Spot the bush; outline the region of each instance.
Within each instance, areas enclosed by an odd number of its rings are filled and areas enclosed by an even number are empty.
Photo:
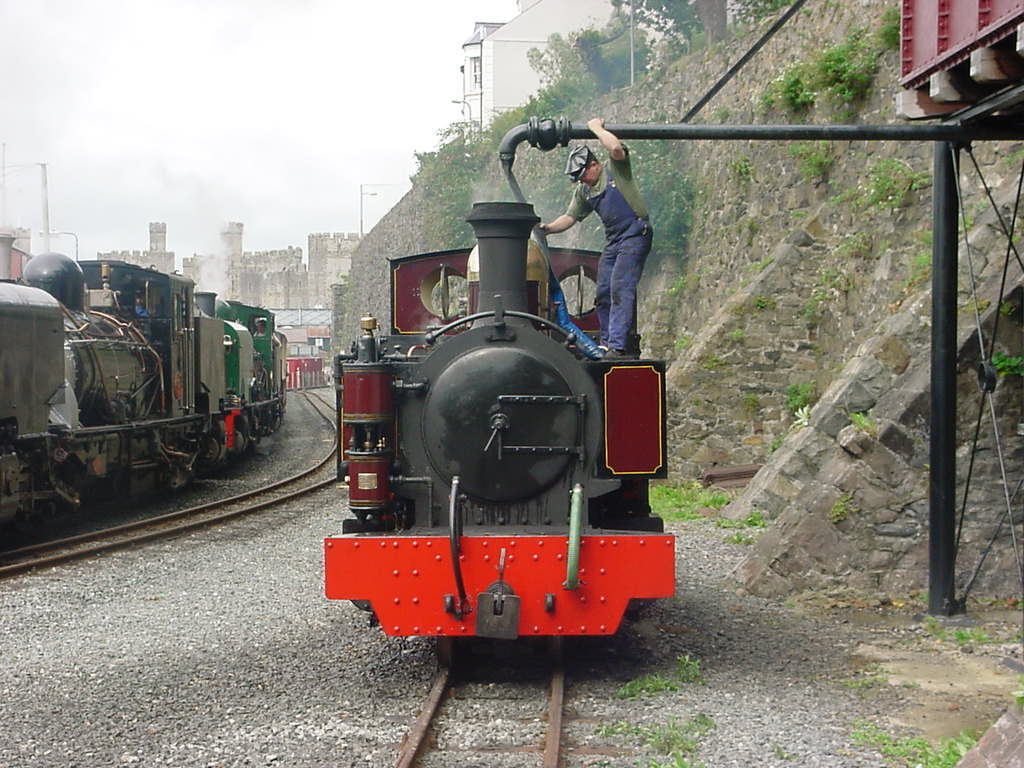
[[[799,169],[805,180],[811,182],[826,179],[834,161],[833,151],[831,142],[825,141],[799,142],[789,146],[788,153],[799,161]]]

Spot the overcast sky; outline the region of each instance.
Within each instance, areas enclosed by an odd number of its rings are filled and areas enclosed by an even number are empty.
[[[381,2],[321,0],[0,0],[4,44],[0,48],[0,140],[6,144],[8,224],[33,228],[33,252],[43,250],[39,162],[48,164],[50,229],[78,233],[82,258],[111,249],[147,249],[149,221],[166,221],[169,247],[180,257],[216,248],[221,225],[228,220],[244,222],[246,251],[306,245],[306,234],[316,231],[359,231],[360,183],[376,195],[363,197],[366,231],[407,188],[416,166],[413,152],[435,149],[438,130],[461,118],[461,85],[462,43],[471,36],[474,21],[507,21],[516,15],[516,0],[393,0]],[[53,238],[52,249],[74,253],[72,237]]]

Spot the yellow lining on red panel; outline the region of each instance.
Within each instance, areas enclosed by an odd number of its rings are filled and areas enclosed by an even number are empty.
[[[397,309],[398,309],[397,295],[398,279],[397,274],[404,264],[397,264],[392,273],[392,303],[391,307],[392,317],[392,327],[400,334],[415,334],[421,331],[405,331],[398,327]]]
[[[627,366],[618,365],[610,367],[603,376],[604,412],[604,459],[605,467],[611,472],[617,475],[627,475],[652,474],[658,471],[664,464],[664,455],[662,451],[663,439],[662,431],[663,427],[662,399],[661,394],[664,390],[664,383],[661,373],[653,366],[637,366],[633,365]],[[652,469],[640,471],[617,471],[608,464],[608,401],[607,382],[609,374],[617,368],[629,369],[633,370],[647,368],[653,371],[658,378],[660,385],[657,405],[658,409],[658,465]]]

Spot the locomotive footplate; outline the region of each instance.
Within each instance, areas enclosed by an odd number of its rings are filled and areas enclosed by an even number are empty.
[[[355,534],[325,539],[325,596],[332,599],[368,601],[388,636],[430,635],[514,638],[523,635],[608,635],[616,633],[630,599],[671,597],[675,586],[675,536],[618,531],[581,536],[578,588],[565,589],[569,539],[564,535],[494,535],[461,537],[458,555],[468,597],[458,614],[451,611],[454,586],[451,548],[448,536]]]

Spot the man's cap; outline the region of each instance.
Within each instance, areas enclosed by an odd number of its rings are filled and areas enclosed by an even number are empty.
[[[574,182],[579,181],[580,177],[590,163],[597,159],[586,145],[581,145],[574,148],[571,152],[568,158],[565,170],[565,174],[569,176]]]

